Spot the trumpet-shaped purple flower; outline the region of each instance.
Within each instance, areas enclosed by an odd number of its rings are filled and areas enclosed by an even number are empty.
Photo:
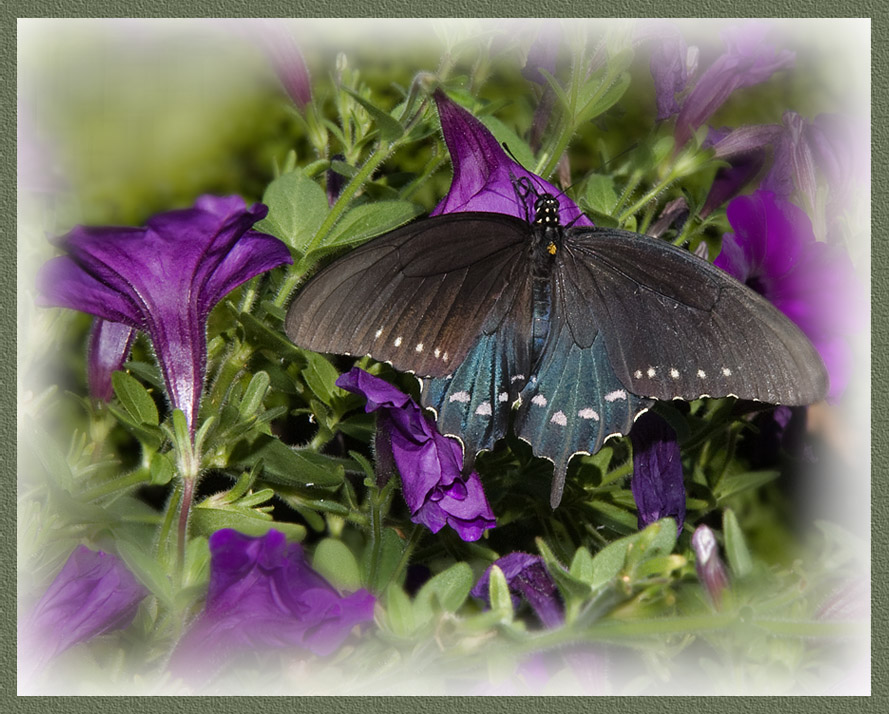
[[[517,198],[515,180],[526,178],[538,193],[549,193],[558,197],[560,204],[560,219],[563,225],[571,223],[582,226],[593,224],[576,205],[551,184],[527,170],[508,156],[496,139],[484,125],[467,111],[454,103],[438,89],[434,94],[440,117],[443,134],[450,153],[454,172],[451,186],[447,195],[432,212],[431,215],[471,211],[499,213],[525,218],[533,215],[534,196]]]
[[[81,545],[75,549],[23,625],[20,647],[29,650],[34,664],[39,664],[75,645],[109,632],[127,627],[134,618],[139,604],[148,592],[136,579],[119,558],[111,554],[93,550]]]
[[[637,419],[629,433],[633,449],[633,475],[631,481],[631,490],[638,509],[638,526],[640,530],[661,518],[674,517],[681,530],[686,511],[686,498],[680,452],[674,430],[657,414],[647,411]]]
[[[204,609],[178,644],[171,661],[171,669],[184,676],[208,676],[237,654],[250,651],[301,648],[320,656],[329,655],[340,647],[355,626],[372,621],[375,598],[364,589],[345,597],[310,567],[302,547],[296,543],[287,543],[283,534],[272,529],[262,537],[251,537],[230,529],[215,531],[209,541],[211,556],[209,589]]]
[[[701,76],[681,103],[676,123],[675,138],[677,147],[682,147],[701,126],[717,111],[733,92],[739,89],[756,85],[769,79],[775,72],[792,66],[795,58],[794,53],[786,50],[777,50],[767,39],[768,25],[758,22],[748,22],[743,25],[727,28],[722,34],[726,49]],[[670,87],[670,82],[662,79],[663,86]]]
[[[543,559],[539,556],[522,552],[514,552],[500,558],[493,563],[502,571],[509,587],[513,608],[518,609],[522,598],[528,602],[543,625],[548,628],[560,627],[564,620],[564,608],[555,583],[547,570]],[[489,567],[471,590],[473,596],[486,601],[490,605],[489,586],[491,567]]]
[[[480,538],[484,530],[495,526],[494,515],[486,499],[478,474],[474,471],[467,476],[462,475],[462,455],[459,443],[440,434],[433,421],[412,398],[388,383],[356,367],[336,381],[337,386],[367,398],[366,412],[378,411],[378,459],[393,461],[401,475],[403,494],[414,523],[423,524],[435,534],[447,524],[465,541],[473,541]]]
[[[867,319],[867,304],[849,257],[842,247],[815,241],[810,219],[801,209],[769,192],[761,191],[735,199],[728,205],[727,216],[735,232],[724,236],[721,251],[713,263],[763,295],[801,328],[818,351],[828,371],[830,383],[828,399],[835,401],[842,395],[848,383],[852,359],[848,338],[865,327]]]
[[[231,290],[260,273],[292,261],[286,246],[276,238],[250,230],[251,226],[266,215],[268,208],[258,203],[248,209],[240,197],[201,196],[192,208],[160,214],[150,219],[144,228],[112,228],[76,227],[60,240],[68,255],[52,259],[42,268],[38,277],[39,304],[81,310],[105,320],[148,332],[152,340],[171,402],[185,414],[190,430],[194,433],[206,362],[206,321],[212,307]],[[100,347],[94,350],[91,371],[97,374],[122,360],[129,343],[119,327],[113,339],[99,335]],[[110,345],[121,351],[112,355]]]

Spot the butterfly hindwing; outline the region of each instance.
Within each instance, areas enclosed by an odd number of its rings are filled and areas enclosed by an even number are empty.
[[[602,334],[593,333],[591,345],[585,346],[578,344],[566,320],[572,295],[565,292],[566,286],[556,276],[550,334],[536,370],[521,394],[521,403],[515,425],[516,435],[533,445],[535,454],[550,459],[554,464],[551,504],[555,507],[560,501],[569,460],[577,453],[596,453],[608,436],[628,433],[638,412],[652,403],[628,392],[616,377],[610,363]]]
[[[527,381],[530,370],[530,357],[528,349],[531,326],[531,282],[527,274],[513,286],[516,292],[513,307],[493,333],[480,335],[465,359],[451,376],[423,380],[422,404],[436,410],[438,428],[441,433],[459,437],[464,446],[465,467],[470,468],[477,452],[490,449],[496,440],[505,435],[512,406]]]
[[[482,331],[493,332],[514,304],[526,274],[527,223],[516,218],[497,214],[466,213],[429,218],[390,232],[355,249],[318,274],[303,288],[288,310],[285,326],[286,333],[298,346],[318,352],[360,355],[369,354],[381,361],[390,361],[395,368],[433,377],[449,375],[462,362]]]
[[[796,326],[761,296],[706,261],[662,241],[623,231],[606,229],[574,228],[568,230],[557,270],[573,297],[567,318],[578,345],[588,345],[597,332],[603,335],[609,362],[622,385],[633,394],[661,399],[733,396],[789,405],[808,404],[824,397],[828,377],[816,350]]]

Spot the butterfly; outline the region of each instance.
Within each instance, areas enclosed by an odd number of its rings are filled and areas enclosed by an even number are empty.
[[[483,212],[452,213],[422,219],[375,238],[330,264],[305,285],[288,310],[284,330],[295,344],[311,351],[372,357],[421,378],[421,403],[436,412],[440,432],[461,440],[467,465],[507,433],[511,416],[514,433],[555,464],[550,503],[555,508],[561,500],[568,463],[574,454],[595,454],[607,438],[629,433],[635,418],[659,400],[730,396],[784,405],[806,405],[824,398],[828,384],[827,372],[816,350],[798,327],[760,295],[700,257],[664,241],[623,230],[559,224],[559,200],[550,193],[535,194],[533,219]]]

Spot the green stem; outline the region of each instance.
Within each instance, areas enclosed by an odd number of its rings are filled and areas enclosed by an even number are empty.
[[[618,218],[619,223],[623,225],[629,217],[635,213],[651,201],[655,200],[657,196],[677,179],[671,173],[668,177],[646,193],[637,201],[628,208],[623,211]]]
[[[397,579],[401,573],[406,567],[416,546],[422,538],[424,527],[419,524],[415,524],[406,543],[398,563],[388,579],[386,585],[380,590],[382,591],[393,581]]]
[[[158,545],[159,549],[164,549],[169,542],[175,520],[175,516],[178,511],[181,500],[182,492],[182,484],[177,484],[168,502],[165,515],[159,534]]]
[[[220,367],[209,395],[210,402],[216,410],[220,408],[233,383],[253,354],[252,348],[245,343],[233,350]]]
[[[184,478],[183,495],[179,515],[177,545],[176,574],[178,583],[181,588],[183,579],[185,563],[185,554],[187,539],[187,530],[190,511],[195,490],[196,478]]]
[[[274,305],[282,308],[311,265],[310,257],[313,251],[319,247],[324,239],[347,208],[352,198],[363,185],[390,154],[394,145],[385,144],[380,146],[344,188],[299,261],[285,279],[274,300]]]

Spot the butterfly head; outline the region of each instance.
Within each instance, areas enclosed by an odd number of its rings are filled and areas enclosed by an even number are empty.
[[[558,199],[551,194],[545,193],[539,196],[536,200],[534,206],[535,213],[534,224],[546,226],[548,225],[553,226],[559,225],[559,215],[560,205]]]

